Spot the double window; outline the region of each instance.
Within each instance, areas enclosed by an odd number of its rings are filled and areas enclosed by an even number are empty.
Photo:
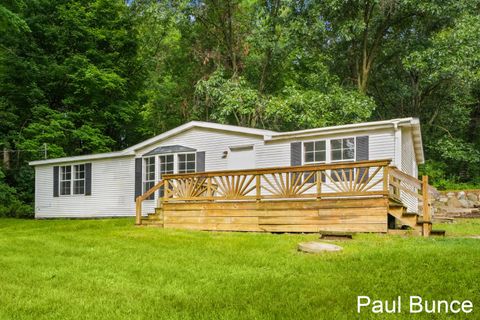
[[[85,195],[85,164],[80,164],[76,165],[60,166],[60,177],[59,181],[60,185],[60,195]]]
[[[335,139],[331,139],[329,142],[330,147],[329,152],[329,159],[327,156],[327,141],[323,140],[306,142],[303,143],[304,149],[304,164],[316,164],[330,162],[355,161],[355,137],[348,137],[350,138]]]

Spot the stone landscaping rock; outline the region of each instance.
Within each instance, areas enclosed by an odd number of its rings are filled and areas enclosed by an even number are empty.
[[[455,197],[450,197],[452,198],[449,198],[447,203],[448,207],[457,208],[462,207],[462,203]]]
[[[466,199],[466,195],[464,191],[460,191],[459,193],[458,191],[457,197],[459,200],[463,200]]]
[[[449,192],[446,194],[447,198],[451,198],[455,196],[455,193],[451,192]]]
[[[461,203],[461,207],[466,208],[473,208],[474,203],[471,201],[464,199],[459,199],[461,200],[457,200]]]
[[[480,239],[480,235],[473,235],[471,236],[467,236],[467,238]]]
[[[444,203],[448,202],[448,197],[440,196],[442,197],[439,197],[438,201]]]
[[[479,200],[477,195],[473,193],[469,193],[468,195],[467,193],[467,199],[473,202],[475,202]]]
[[[341,247],[333,244],[318,242],[312,241],[310,242],[300,243],[298,246],[298,250],[303,252],[312,253],[318,253],[326,251],[327,252],[334,252],[341,251],[344,249]]]

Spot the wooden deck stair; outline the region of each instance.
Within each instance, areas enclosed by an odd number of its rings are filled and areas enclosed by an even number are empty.
[[[392,216],[396,219],[396,224],[398,228],[396,228],[393,230],[389,230],[390,233],[395,234],[394,230],[398,230],[399,232],[403,230],[407,230],[410,232],[404,232],[414,235],[423,235],[425,227],[430,229],[429,234],[434,235],[445,236],[445,230],[432,230],[432,221],[423,221],[423,216],[418,214],[419,213],[408,212],[406,207],[402,203],[395,199],[389,199],[389,207],[388,214]]]

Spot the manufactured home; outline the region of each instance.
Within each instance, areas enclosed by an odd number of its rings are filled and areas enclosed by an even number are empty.
[[[187,123],[121,151],[34,161],[29,164],[35,167],[35,218],[90,218],[136,216],[136,223],[166,227],[208,230],[267,231],[276,232],[316,232],[324,230],[362,232],[386,232],[390,229],[409,227],[419,232],[424,232],[425,224],[430,224],[430,207],[426,198],[435,190],[425,181],[417,180],[418,165],[424,162],[420,123],[415,117],[345,125],[287,132],[282,132],[197,121]]]

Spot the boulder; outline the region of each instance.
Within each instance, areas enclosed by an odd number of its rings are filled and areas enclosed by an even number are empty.
[[[310,241],[312,242],[309,242],[299,243],[298,248],[299,251],[310,253],[318,253],[326,251],[327,252],[332,252],[341,251],[344,249],[341,247],[333,244],[320,242]]]
[[[438,202],[442,202],[444,203],[448,202],[448,197],[442,196],[440,196],[438,200]]]
[[[467,197],[467,199],[473,202],[475,202],[479,200],[477,195],[473,193],[468,193],[466,197]]]
[[[447,198],[451,198],[455,196],[455,193],[451,192],[449,192],[446,194]]]
[[[457,198],[460,200],[464,200],[466,199],[466,195],[464,191],[460,191],[459,193],[458,191]]]
[[[455,197],[451,197],[451,199],[450,197],[447,203],[448,207],[454,208],[458,208],[462,207],[462,203]]]
[[[474,203],[475,202],[471,201],[465,199],[461,199],[459,200],[458,200],[463,208],[472,208],[474,207]]]

